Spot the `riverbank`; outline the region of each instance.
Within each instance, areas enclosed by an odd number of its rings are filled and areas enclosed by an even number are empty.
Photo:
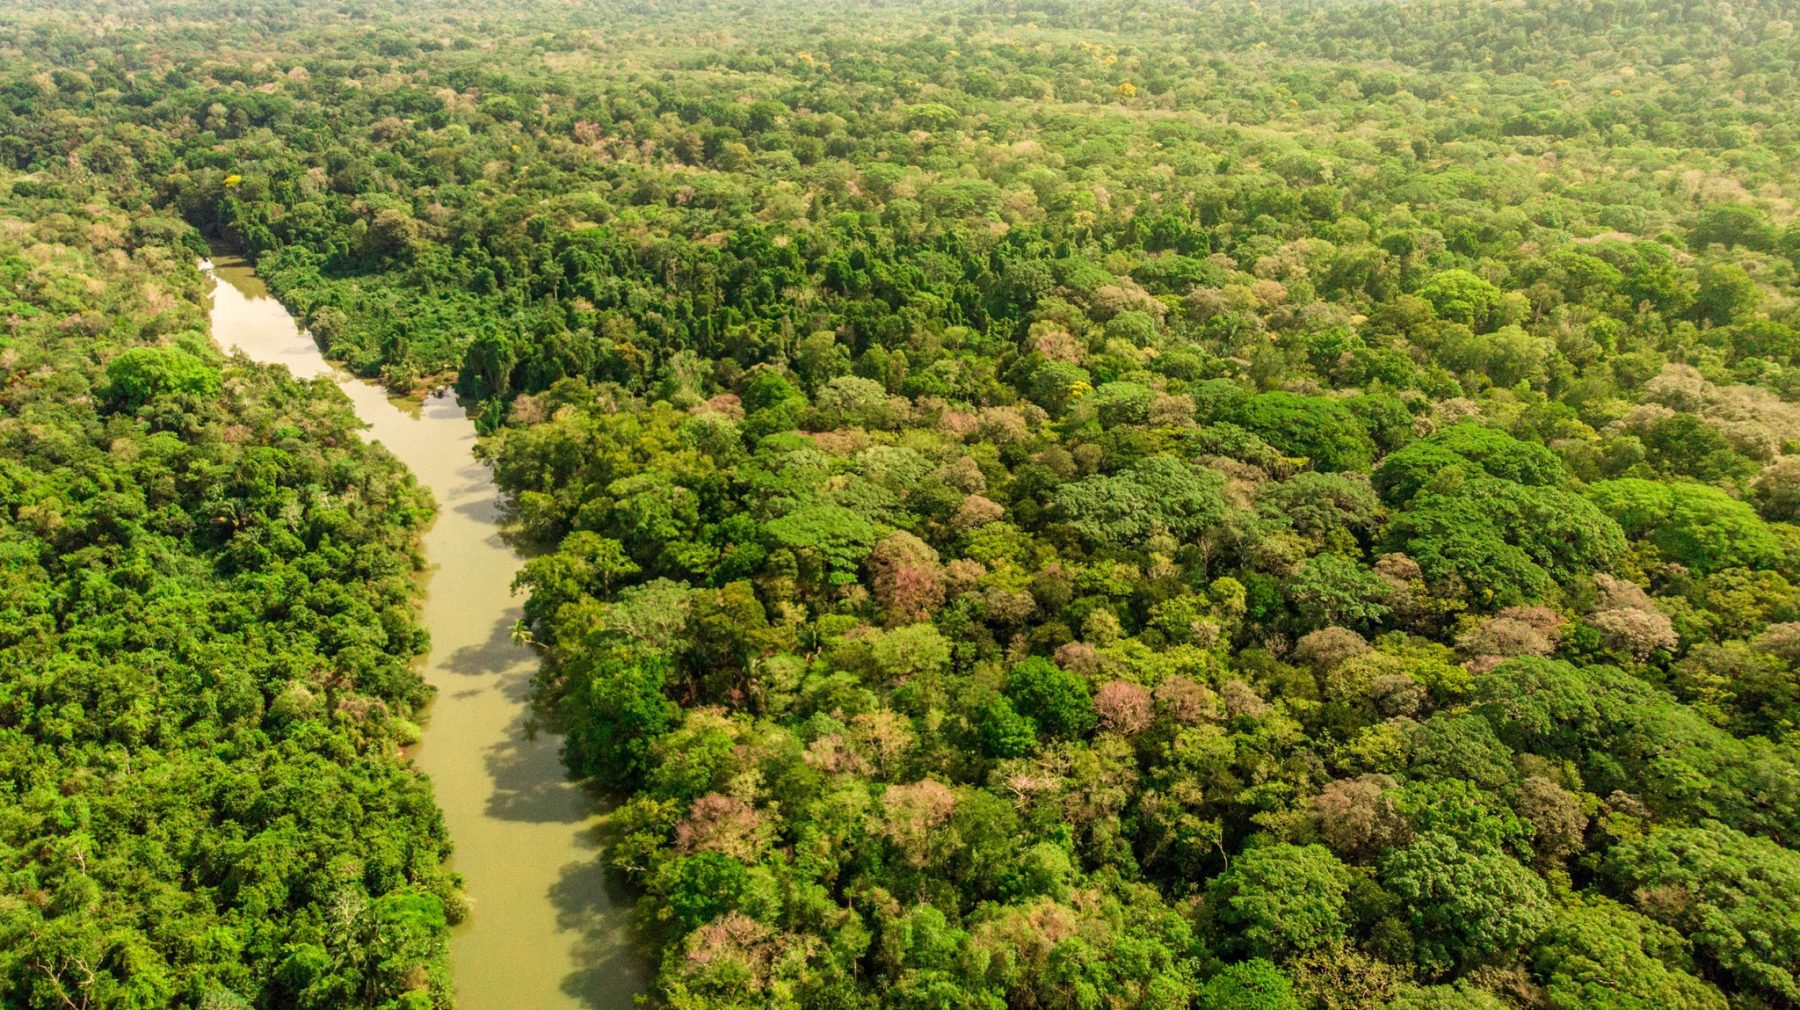
[[[382,443],[433,493],[440,511],[422,542],[428,564],[421,620],[433,639],[423,673],[437,694],[413,761],[431,779],[456,851],[450,866],[463,878],[471,912],[452,939],[451,965],[462,1010],[624,1008],[641,988],[642,970],[630,951],[624,913],[608,896],[593,833],[598,810],[592,797],[567,778],[555,734],[535,732],[528,702],[534,657],[511,638],[520,610],[510,590],[520,559],[500,536],[500,497],[485,465],[474,457],[475,425],[452,395],[396,400],[374,384],[334,368],[244,262],[223,256],[214,265],[213,332],[220,345],[265,363],[286,365],[298,378],[329,376],[350,397],[370,439]]]

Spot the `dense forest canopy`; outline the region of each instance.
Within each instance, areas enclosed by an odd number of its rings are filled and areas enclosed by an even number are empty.
[[[214,1007],[385,1005],[416,990],[426,1006],[448,997],[442,942],[461,901],[441,865],[448,847],[428,785],[396,758],[427,695],[410,662],[424,644],[410,608],[415,535],[432,507],[394,460],[360,442],[348,403],[327,381],[312,385],[220,355],[209,344],[195,233],[177,217],[114,202],[103,185],[0,171],[0,498],[0,1004],[9,1007]]]
[[[445,1006],[441,936],[456,908],[427,791],[390,758],[417,703],[404,565],[424,505],[326,394],[217,357],[203,340],[190,257],[201,238],[243,249],[330,353],[402,390],[453,382],[474,403],[521,538],[542,548],[520,575],[542,709],[567,734],[569,767],[613,793],[606,860],[634,889],[656,1006],[676,1008],[1365,1008],[1778,1010],[1800,1006],[1800,229],[1800,8],[1775,0],[864,3],[82,3],[27,0],[0,13],[0,218],[7,639],[0,711],[1,997],[36,1009],[86,986],[98,1005]],[[333,940],[346,907],[379,943]],[[337,806],[277,797],[296,780]]]

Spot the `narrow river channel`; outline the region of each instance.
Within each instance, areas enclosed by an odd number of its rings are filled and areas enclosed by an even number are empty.
[[[390,399],[381,388],[334,368],[243,261],[221,256],[214,265],[212,332],[220,346],[260,362],[285,365],[300,379],[328,376],[351,398],[370,438],[392,451],[435,496],[439,514],[423,540],[428,569],[422,619],[432,638],[424,676],[438,692],[413,760],[431,779],[455,849],[451,865],[464,879],[472,913],[452,937],[451,960],[460,1010],[625,1010],[641,985],[640,968],[628,949],[624,910],[610,902],[596,855],[594,800],[565,776],[554,734],[528,732],[528,691],[534,658],[510,636],[520,612],[509,587],[521,560],[499,535],[499,497],[486,466],[473,457],[474,425],[452,396],[438,395],[421,404]]]

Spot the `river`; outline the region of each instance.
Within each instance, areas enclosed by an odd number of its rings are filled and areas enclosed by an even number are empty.
[[[499,497],[487,467],[474,457],[474,424],[451,395],[436,395],[421,403],[391,399],[381,388],[334,367],[243,261],[222,256],[214,263],[212,334],[221,347],[264,363],[286,365],[299,379],[328,376],[350,397],[371,438],[395,454],[435,496],[439,515],[422,540],[428,567],[421,618],[432,639],[423,674],[437,692],[412,760],[431,779],[455,850],[450,866],[463,877],[471,913],[452,935],[450,957],[460,1010],[556,1010],[562,1008],[628,1009],[642,984],[641,967],[629,950],[624,909],[609,898],[594,838],[597,809],[592,797],[566,777],[555,734],[530,731],[528,700],[534,658],[511,638],[520,610],[510,591],[520,559],[499,535]]]

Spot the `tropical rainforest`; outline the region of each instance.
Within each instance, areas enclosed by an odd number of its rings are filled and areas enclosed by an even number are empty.
[[[409,578],[430,505],[382,450],[364,446],[340,396],[212,350],[195,258],[210,245],[243,251],[332,357],[403,392],[454,384],[475,412],[526,563],[520,635],[541,654],[535,705],[565,737],[568,769],[610,795],[604,861],[633,896],[652,1006],[680,1010],[1793,1010],[1800,996],[1800,9],[1785,0],[758,0],[478,4],[431,0],[14,0],[0,20],[0,1003],[10,1007],[449,1007],[444,938],[462,908],[429,787],[402,756],[424,702]]]

